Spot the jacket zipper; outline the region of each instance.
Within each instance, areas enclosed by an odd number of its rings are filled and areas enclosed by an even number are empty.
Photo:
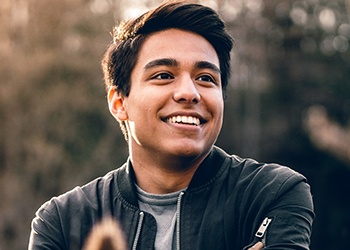
[[[266,245],[266,232],[268,227],[272,220],[271,218],[266,217],[263,221],[255,235],[256,237],[261,239],[262,243],[263,243],[265,247]]]
[[[132,250],[136,250],[137,246],[141,231],[144,217],[144,212],[141,211],[139,214],[139,220],[138,222],[137,229],[135,237],[132,248]]]
[[[177,203],[176,220],[176,249],[179,250],[180,250],[180,214],[182,198],[184,194],[184,192],[181,192],[178,197]]]

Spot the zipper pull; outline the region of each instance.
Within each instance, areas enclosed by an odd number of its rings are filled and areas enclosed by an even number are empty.
[[[272,220],[273,219],[268,218],[267,216],[263,221],[256,233],[255,236],[259,238],[262,238],[264,235],[269,225]]]

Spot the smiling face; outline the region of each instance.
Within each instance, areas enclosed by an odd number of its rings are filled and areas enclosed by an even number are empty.
[[[137,158],[144,160],[170,160],[174,157],[186,158],[194,160],[202,160],[210,151],[221,129],[223,116],[223,100],[219,62],[216,51],[209,42],[199,35],[189,32],[176,29],[169,29],[150,35],[141,47],[138,60],[131,74],[131,87],[129,95],[125,97],[113,90],[109,91],[109,104],[111,112],[118,120],[126,121],[128,125],[130,154],[132,159]]]

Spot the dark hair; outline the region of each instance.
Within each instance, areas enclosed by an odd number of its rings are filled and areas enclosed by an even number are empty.
[[[126,96],[129,96],[130,86],[130,77],[138,58],[138,54],[141,47],[146,38],[155,32],[173,28],[175,28],[195,33],[205,38],[214,48],[218,56],[220,64],[222,88],[224,98],[226,94],[226,90],[230,76],[230,54],[233,44],[233,40],[227,32],[224,23],[217,13],[211,8],[198,4],[191,3],[183,1],[172,1],[164,3],[158,7],[145,13],[136,19],[121,23],[113,29],[113,42],[108,48],[102,61],[102,67],[107,91],[110,87],[115,86],[119,92]],[[126,132],[125,126],[121,124],[124,136]]]

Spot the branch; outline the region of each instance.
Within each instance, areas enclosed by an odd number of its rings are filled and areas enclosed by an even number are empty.
[[[314,145],[322,150],[330,152],[332,154],[349,165],[350,163],[350,127],[345,128],[340,125],[336,122],[331,120],[328,116],[326,111],[324,107],[320,106],[313,106],[308,109],[305,117],[304,118],[304,127]]]

